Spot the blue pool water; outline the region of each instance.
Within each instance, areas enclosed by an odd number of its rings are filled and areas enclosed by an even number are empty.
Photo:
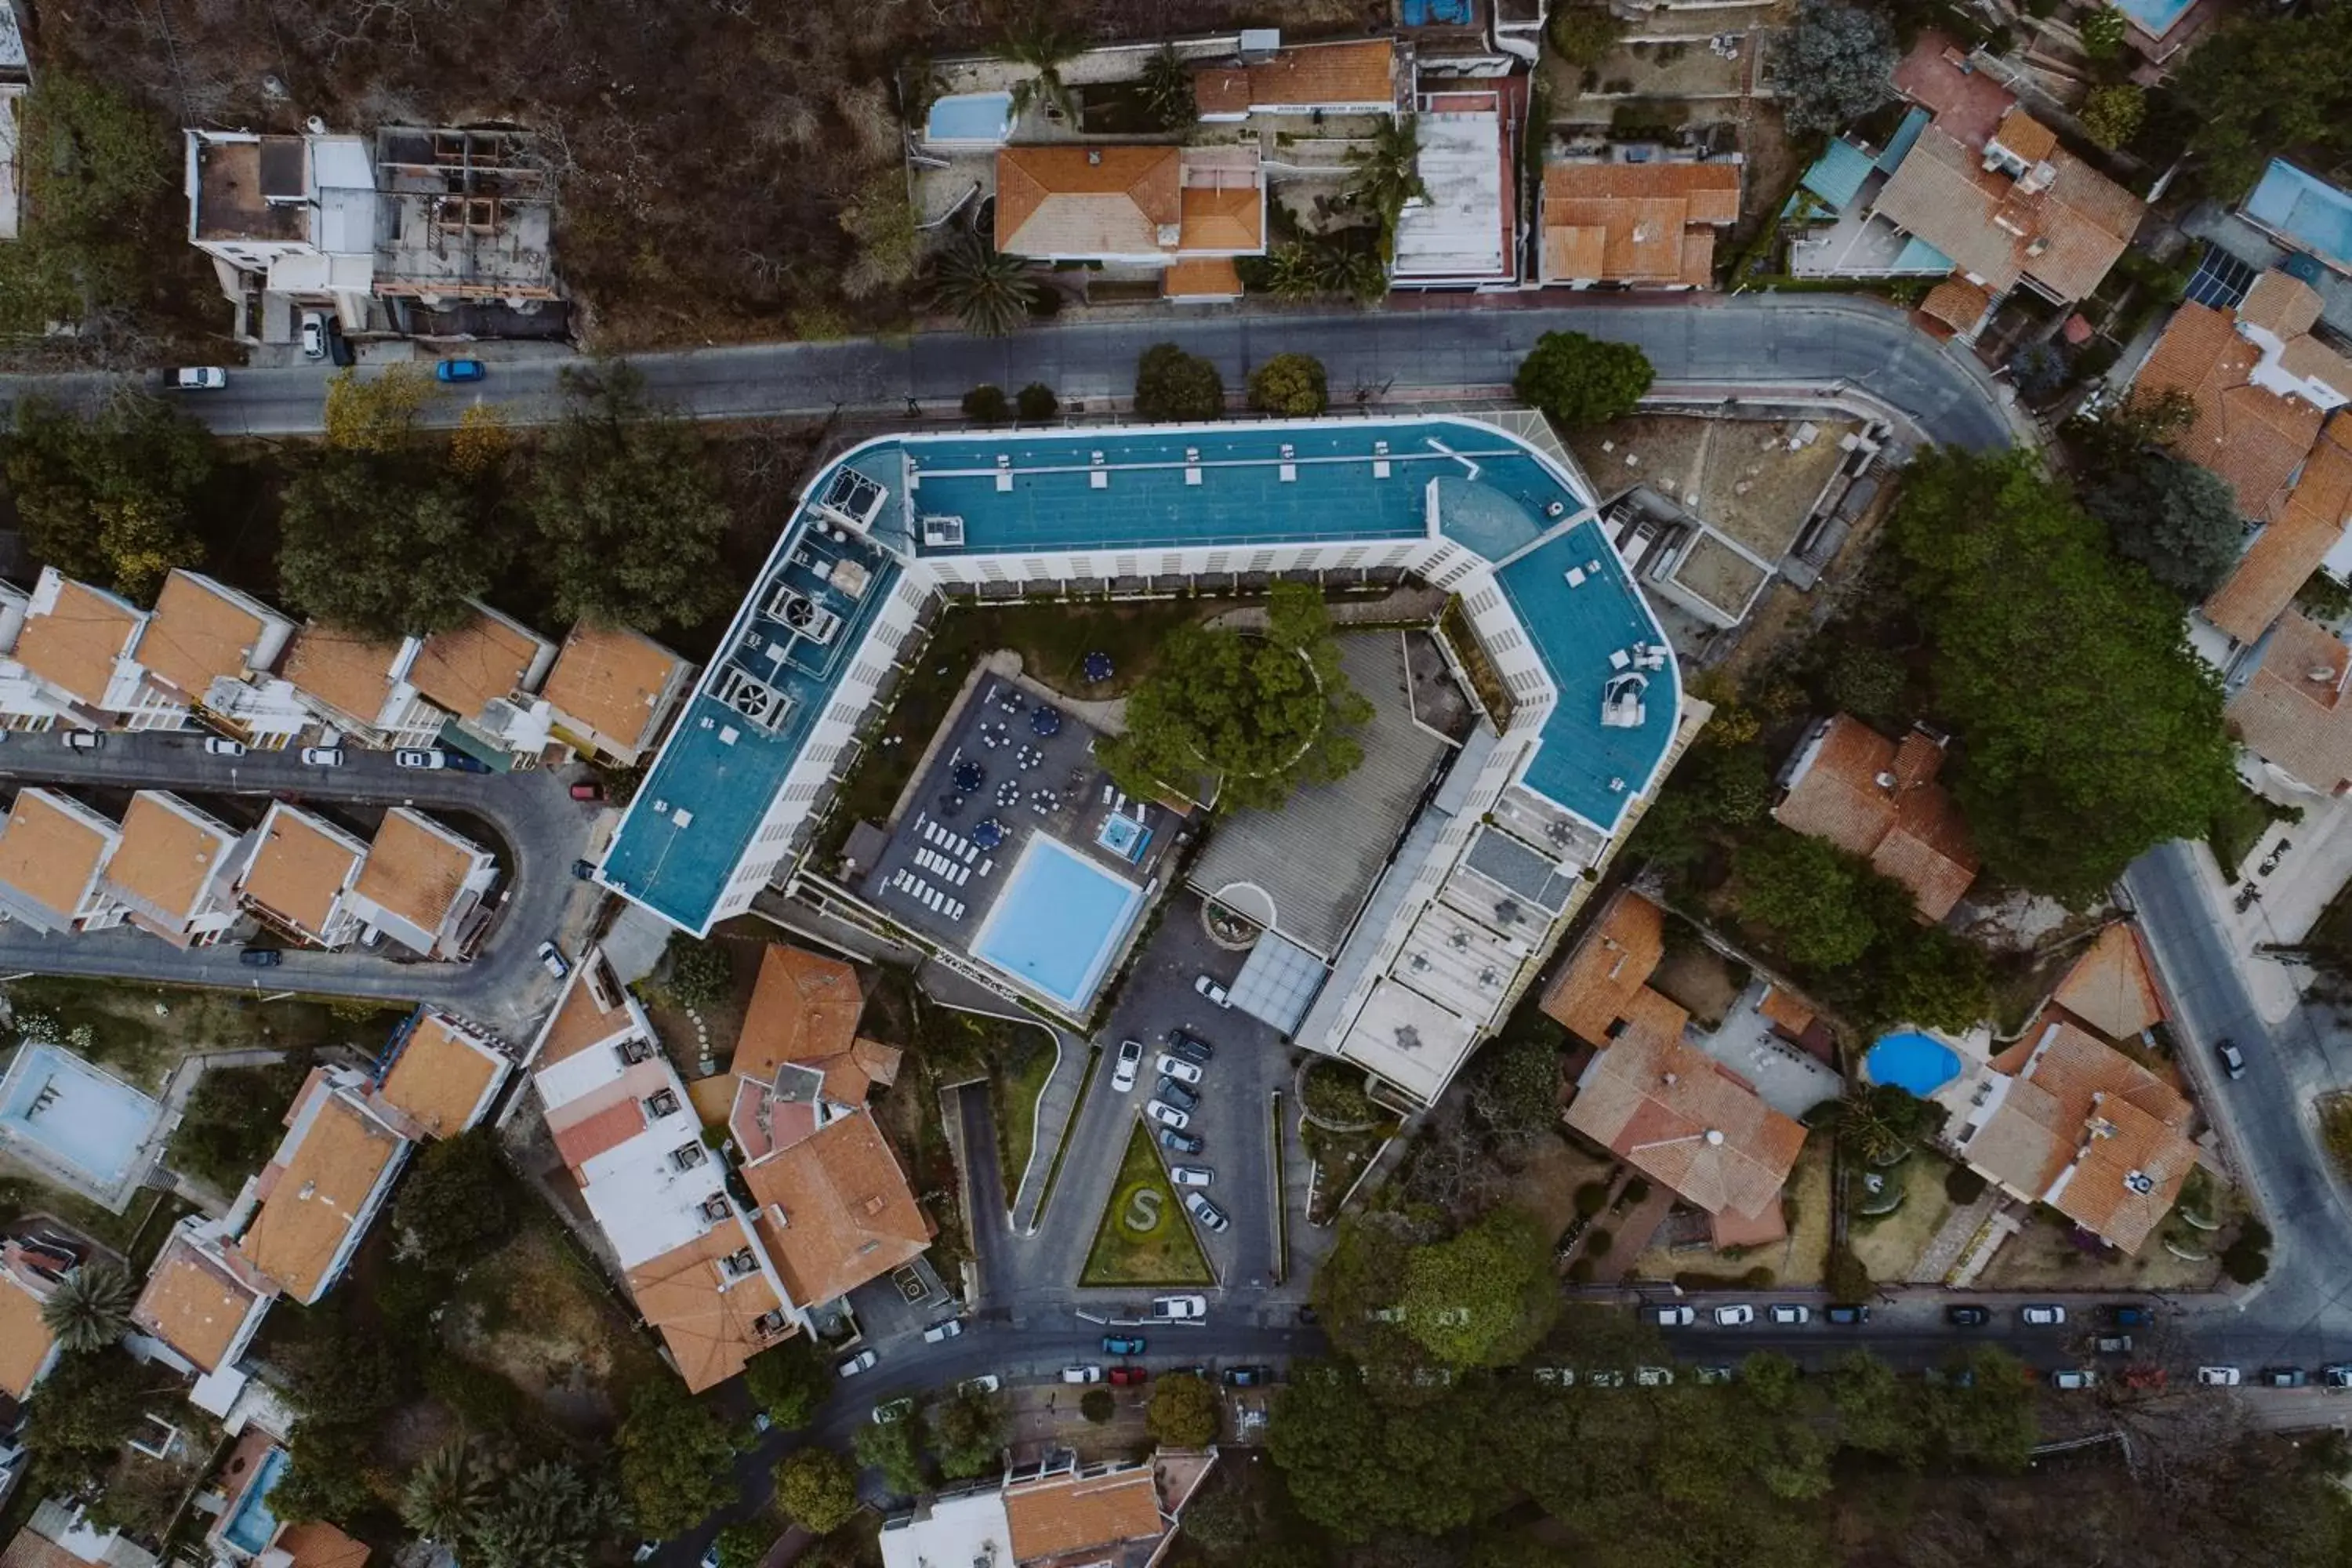
[[[2246,215],[2338,269],[2352,270],[2352,196],[2282,160],[2273,160],[2244,205]]]
[[[1402,17],[1404,26],[1419,26],[1435,25],[1463,26],[1471,19],[1471,0],[1402,0]]]
[[[1922,1033],[1906,1032],[1884,1037],[1871,1047],[1864,1057],[1864,1073],[1873,1082],[1898,1087],[1922,1099],[1958,1076],[1962,1065],[1958,1055],[1944,1044]]]
[[[1013,117],[1009,93],[950,94],[933,102],[926,120],[925,141],[934,143],[977,143],[999,146],[1008,139]]]
[[[2117,6],[2146,33],[2159,37],[2191,8],[2196,0],[2116,0]]]
[[[100,1190],[117,1185],[131,1177],[132,1161],[163,1112],[161,1104],[69,1052],[47,1044],[31,1043],[23,1047],[0,1086],[0,1138],[25,1145]]]
[[[1074,1012],[1083,1011],[1142,905],[1143,889],[1108,870],[1048,835],[1033,836],[971,946],[972,954]]]
[[[277,1531],[278,1521],[267,1505],[267,1497],[281,1475],[289,1458],[284,1448],[273,1448],[263,1458],[254,1483],[248,1488],[223,1531],[223,1539],[252,1557],[267,1549]]]

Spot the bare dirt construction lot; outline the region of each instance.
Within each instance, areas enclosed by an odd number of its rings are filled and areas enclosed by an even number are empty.
[[[517,1237],[467,1274],[443,1325],[446,1343],[462,1358],[497,1370],[538,1402],[559,1424],[579,1430],[606,1430],[618,1422],[613,1400],[641,1378],[663,1372],[653,1351],[589,1267],[571,1251],[550,1220],[535,1217]]]

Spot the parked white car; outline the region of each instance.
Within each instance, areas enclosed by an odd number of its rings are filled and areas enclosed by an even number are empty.
[[[1199,1223],[1213,1233],[1221,1233],[1228,1228],[1230,1221],[1225,1213],[1196,1190],[1183,1194],[1183,1205]]]
[[[1170,1173],[1171,1180],[1179,1187],[1206,1187],[1212,1184],[1213,1173],[1207,1168],[1186,1165],[1171,1166]]]
[[[2063,1325],[2067,1321],[2066,1310],[2063,1305],[2052,1304],[2034,1304],[2020,1308],[2019,1320],[2025,1325],[2042,1327]]]
[[[1769,1310],[1769,1321],[1776,1325],[1801,1325],[1810,1321],[1810,1309],[1803,1304],[1792,1303],[1775,1303]]]
[[[1088,1384],[1099,1383],[1103,1376],[1103,1369],[1097,1364],[1083,1364],[1066,1367],[1062,1371],[1061,1379],[1065,1384]]]
[[[872,1368],[879,1359],[877,1350],[869,1348],[856,1353],[837,1364],[837,1376],[844,1378],[852,1377]]]
[[[1155,1099],[1146,1107],[1146,1114],[1149,1118],[1178,1131],[1183,1131],[1189,1127],[1190,1118],[1184,1111]]]
[[[2084,1390],[2095,1387],[2099,1382],[2098,1373],[2091,1369],[2062,1369],[2051,1373],[2049,1382],[2054,1389],[2068,1391]]]
[[[1675,1373],[1669,1368],[1654,1366],[1639,1366],[1635,1372],[1635,1383],[1640,1387],[1655,1387],[1671,1385],[1675,1380]]]
[[[1126,1093],[1134,1088],[1146,1047],[1139,1039],[1123,1039],[1118,1047],[1111,1086],[1116,1093]]]
[[[437,749],[416,749],[404,748],[394,751],[394,766],[404,769],[433,770],[445,769],[447,765],[445,754]]]
[[[243,743],[229,738],[218,736],[208,736],[204,742],[204,751],[210,755],[231,757],[240,757],[246,755],[247,748]]]
[[[1209,975],[1202,974],[1195,977],[1194,987],[1196,992],[1218,1008],[1228,1008],[1231,1005],[1227,989]]]
[[[1152,1303],[1152,1315],[1155,1320],[1172,1321],[1199,1320],[1204,1318],[1206,1308],[1205,1296],[1197,1294],[1162,1296],[1154,1298]]]
[[[339,746],[317,746],[301,748],[300,760],[304,765],[324,767],[338,767],[343,765],[345,759],[344,751]]]
[[[1155,1064],[1158,1072],[1180,1082],[1191,1085],[1202,1082],[1202,1071],[1197,1065],[1170,1054],[1163,1053],[1157,1058]]]
[[[1668,1305],[1651,1308],[1652,1321],[1659,1327],[1676,1327],[1688,1326],[1696,1322],[1696,1311],[1692,1307],[1685,1305]]]
[[[963,1381],[956,1385],[956,1391],[960,1394],[994,1394],[1002,1389],[1002,1380],[996,1373],[983,1373]]]
[[[949,1319],[928,1328],[923,1334],[924,1341],[929,1343],[937,1343],[961,1335],[963,1331],[963,1322],[959,1319]]]
[[[2198,1367],[2196,1374],[2197,1382],[2204,1386],[2235,1387],[2242,1384],[2241,1369],[2233,1365],[2210,1365]]]
[[[1713,1322],[1717,1326],[1728,1327],[1751,1325],[1756,1320],[1755,1309],[1749,1305],[1738,1304],[1715,1308],[1712,1314]]]
[[[185,367],[175,370],[173,376],[173,386],[179,391],[218,390],[224,388],[226,383],[226,370],[221,367]]]

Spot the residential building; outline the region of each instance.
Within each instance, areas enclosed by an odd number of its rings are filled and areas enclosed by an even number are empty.
[[[1964,1162],[2021,1202],[2050,1204],[2087,1232],[2126,1253],[2137,1253],[2170,1207],[2197,1157],[2189,1131],[2192,1109],[2178,1090],[2128,1057],[2070,1022],[2058,1018],[1994,1058],[1963,1120],[1948,1135]]]
[[[311,622],[295,637],[281,671],[302,706],[323,726],[366,744],[386,747],[425,747],[434,744],[451,715],[425,699],[408,678],[424,639],[414,637],[385,641]]]
[[[1793,753],[1780,782],[1785,792],[1773,815],[1781,825],[1869,860],[1874,869],[1907,889],[1922,921],[1940,921],[1966,892],[1979,868],[1966,826],[1948,794],[1936,779],[1944,759],[1944,742],[1923,729],[1911,730],[1898,744],[1843,712],[1813,726]]]
[[[20,789],[5,819],[0,821],[0,915],[45,933],[108,928],[121,923],[128,910],[107,896],[102,876],[122,837],[120,826],[64,794],[29,785]]]
[[[1118,1460],[1082,1465],[1066,1452],[1040,1464],[1016,1468],[1003,1477],[919,1500],[914,1508],[885,1517],[879,1540],[884,1568],[938,1568],[938,1564],[990,1563],[1023,1568],[1151,1568],[1172,1541],[1181,1513],[1216,1461],[1216,1449],[1195,1452],[1161,1450],[1142,1464]]]
[[[1091,261],[1163,277],[1179,265],[1192,264],[1174,280],[1180,287],[1239,294],[1234,258],[1264,254],[1266,247],[1265,187],[1257,148],[1068,144],[1003,148],[996,160],[995,246],[999,250],[1045,261]]]
[[[2118,920],[2106,926],[2076,961],[2053,994],[2050,1001],[2106,1041],[2126,1041],[2139,1037],[2165,1018],[2166,1011],[2157,987],[2152,961],[2132,921]]]
[[[2352,549],[2347,549],[2347,525],[2352,525],[2352,410],[2338,410],[2321,429],[2276,514],[2258,534],[2219,589],[2207,601],[2200,612],[2211,626],[2240,644],[2251,642],[2286,608],[2316,570],[2342,582],[2352,570]]]
[[[272,706],[259,701],[248,683],[259,677],[265,683],[295,634],[295,622],[248,595],[196,573],[178,568],[168,574],[138,649],[140,662],[149,680],[188,707],[242,710],[241,727],[256,743],[281,747],[305,726],[300,707],[288,700]]]
[[[229,1216],[239,1234],[229,1249],[242,1265],[303,1305],[314,1304],[341,1278],[410,1152],[412,1129],[370,1094],[367,1076],[352,1069],[313,1068],[284,1117],[289,1130],[268,1165],[246,1184]]]
[[[1664,911],[1656,903],[1629,888],[1615,893],[1549,984],[1540,1003],[1541,1009],[1586,1046],[1606,1048],[1639,1017],[1663,1018],[1659,1006],[1673,1006],[1646,985],[1664,952]]]
[[[89,1522],[89,1504],[51,1498],[38,1502],[26,1524],[0,1554],[0,1568],[160,1568],[160,1559],[111,1527],[101,1531]]]
[[[688,1387],[698,1393],[740,1373],[750,1357],[792,1335],[796,1326],[782,1284],[747,1217],[728,1194],[723,1163],[704,1142],[686,1091],[636,1001],[616,982],[599,952],[582,956],[558,1005],[541,1030],[527,1061],[552,1140],[613,1255],[639,1311],[659,1333]]]
[[[44,1308],[58,1283],[79,1265],[78,1260],[15,1237],[0,1242],[0,1393],[21,1405],[55,1366],[61,1349],[43,1317]]]
[[[451,1138],[477,1125],[488,1110],[513,1064],[492,1036],[446,1011],[422,1007],[396,1031],[377,1077],[377,1098],[408,1118],[428,1137]]]
[[[1443,83],[1415,93],[1412,122],[1419,144],[1415,164],[1427,195],[1408,201],[1396,224],[1390,279],[1393,288],[1494,288],[1516,282],[1518,275],[1517,121],[1512,109],[1519,100],[1517,82],[1491,87]]]
[[[102,896],[123,908],[131,923],[179,946],[209,945],[234,926],[240,912],[235,887],[259,839],[257,835],[241,834],[177,795],[164,791],[142,790],[132,795],[113,851],[105,863],[100,886]]]
[[[2227,700],[2224,718],[2237,739],[2284,783],[2325,796],[2352,792],[2352,701],[2347,699],[2347,684],[2352,684],[2352,652],[2337,636],[2290,608],[2255,642],[2252,668]]]
[[[380,193],[374,220],[373,289],[397,313],[408,310],[432,311],[463,300],[500,304],[525,314],[562,295],[552,259],[553,209],[558,184],[534,134],[515,129],[386,126],[375,132],[373,162]]]
[[[282,1525],[261,1561],[262,1568],[365,1568],[372,1550],[332,1524],[322,1521],[308,1521]],[[282,1565],[274,1562],[277,1553],[285,1554]]]
[[[425,959],[456,959],[467,954],[489,921],[486,897],[498,879],[498,864],[490,852],[425,816],[404,806],[388,809],[346,900],[350,910],[369,933],[381,933]]]
[[[248,1380],[238,1365],[279,1289],[228,1244],[222,1223],[201,1215],[189,1215],[179,1222],[154,1262],[131,1314],[135,1351],[196,1377],[190,1402],[215,1415],[226,1415]]]
[[[363,921],[352,896],[368,856],[368,846],[320,817],[281,801],[272,803],[257,831],[258,841],[236,881],[236,891],[246,907],[273,928],[307,944],[337,949],[358,938]]]
[[[1194,101],[1201,122],[1211,124],[1244,122],[1254,116],[1318,119],[1349,115],[1394,115],[1406,93],[1411,67],[1392,39],[1386,37],[1286,47],[1242,54],[1231,60],[1194,68],[1192,74]]]
[[[583,620],[567,637],[541,689],[554,738],[604,766],[634,768],[653,750],[680,700],[691,687],[696,667],[647,637],[625,628],[597,627]]]
[[[25,682],[28,701],[21,718],[42,729],[58,720],[79,728],[179,729],[188,721],[190,703],[147,679],[136,655],[152,616],[116,595],[65,577],[53,568],[45,567],[29,599],[10,657],[14,674]]]
[[[316,132],[296,136],[192,129],[184,132],[184,192],[189,205],[189,241],[214,259],[224,293],[237,308],[238,336],[280,342],[293,339],[293,311],[305,307],[330,309],[349,327],[364,327],[375,268],[376,223],[375,172],[366,140]]]
[[[406,679],[425,700],[454,715],[458,731],[477,742],[484,760],[498,763],[509,752],[535,760],[549,745],[551,715],[547,705],[532,699],[556,658],[557,646],[489,606],[474,602],[472,615],[456,628],[426,637],[409,667]]]
[[[1716,238],[1738,216],[1741,167],[1738,162],[1578,162],[1553,163],[1545,167],[1541,218],[1540,279],[1546,285],[1587,288],[1601,285],[1670,289],[1706,289],[1712,285]]]

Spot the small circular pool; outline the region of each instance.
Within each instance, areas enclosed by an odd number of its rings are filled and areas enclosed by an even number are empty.
[[[1874,1083],[1894,1085],[1923,1099],[1960,1074],[1961,1058],[1945,1044],[1925,1034],[1906,1031],[1885,1036],[1873,1045],[1864,1058],[1864,1075]]]

